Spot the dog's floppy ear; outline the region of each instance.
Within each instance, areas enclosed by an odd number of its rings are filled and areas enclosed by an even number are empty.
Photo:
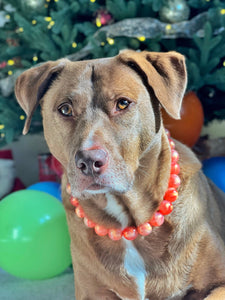
[[[137,73],[141,76],[143,82],[149,92],[155,96],[164,108],[173,118],[178,119],[180,118],[180,112],[182,101],[183,96],[186,88],[187,78],[184,56],[178,53],[173,51],[164,53],[152,52],[137,52],[130,50],[125,50],[120,52],[119,56],[120,62],[124,63],[133,69]]]
[[[29,130],[30,125],[32,116],[38,105],[40,101],[52,83],[65,66],[68,59],[62,59],[57,61],[50,61],[41,65],[42,66],[35,67],[28,70],[21,74],[17,79],[15,87],[15,94],[19,104],[25,112],[27,116],[24,127],[23,132],[24,136]]]

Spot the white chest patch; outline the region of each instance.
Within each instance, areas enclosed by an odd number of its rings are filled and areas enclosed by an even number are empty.
[[[138,300],[144,300],[145,298],[145,283],[146,275],[145,264],[143,259],[139,252],[137,250],[132,241],[128,241],[124,239],[124,241],[126,245],[126,250],[124,260],[124,267],[128,275],[132,277],[134,280],[137,286],[139,296]]]
[[[124,268],[128,275],[133,279],[137,286],[139,297],[137,300],[145,300],[145,285],[146,273],[144,260],[140,254],[137,250],[132,241],[129,241],[123,238],[125,245]],[[116,218],[121,224],[122,228],[128,227],[128,215],[123,209],[122,205],[120,205],[114,196],[107,192],[106,197],[107,201],[107,205],[104,210],[110,215]],[[125,300],[130,300],[128,299],[122,299]]]
[[[106,196],[107,201],[107,205],[104,210],[110,215],[116,218],[121,224],[122,229],[124,229],[128,224],[128,216],[126,212],[123,209],[122,205],[120,205],[114,196],[109,193],[107,193]]]

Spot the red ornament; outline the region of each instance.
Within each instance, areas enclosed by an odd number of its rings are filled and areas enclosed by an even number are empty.
[[[100,21],[103,26],[106,25],[111,21],[112,17],[109,13],[107,13],[103,12],[100,16]]]
[[[143,224],[137,227],[138,233],[143,236],[147,236],[148,235],[152,232],[152,228],[150,224],[146,222],[146,223]]]
[[[166,111],[162,109],[163,122],[165,126],[170,132],[172,137],[180,141],[190,147],[192,148],[197,141],[200,135],[204,120],[204,116],[202,104],[194,92],[190,91],[184,96],[181,111],[181,120],[176,120],[169,116]]]
[[[174,202],[177,198],[178,197],[178,193],[174,187],[171,187],[170,189],[169,187],[164,196],[164,200],[171,201],[169,202]]]
[[[99,20],[100,21],[100,25],[103,26],[111,23],[112,21],[112,16],[107,10],[101,9],[97,12],[96,20]]]
[[[7,65],[7,63],[8,62],[4,61],[0,63],[0,69],[2,69],[6,67]]]
[[[98,225],[97,224],[94,228],[97,235],[102,236],[104,236],[108,234],[108,229],[105,228],[105,227]]]
[[[122,237],[122,230],[120,229],[109,229],[108,234],[109,238],[115,241],[120,240]]]
[[[149,222],[151,226],[157,227],[162,225],[164,222],[164,216],[159,212],[155,212],[152,218]]]
[[[123,230],[123,235],[125,239],[129,240],[133,240],[137,238],[138,234],[137,228],[133,226],[129,227],[128,227]]]
[[[171,213],[173,209],[173,205],[171,204],[172,203],[166,200],[163,200],[160,205],[159,208],[159,212],[163,215],[167,215]]]

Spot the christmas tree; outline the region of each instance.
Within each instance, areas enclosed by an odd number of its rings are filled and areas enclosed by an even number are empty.
[[[225,2],[218,0],[82,0],[0,0],[0,146],[7,144],[16,138],[21,134],[25,116],[17,104],[13,93],[13,89],[16,78],[22,71],[45,61],[67,57],[72,60],[103,57],[116,55],[121,49],[128,48],[136,50],[163,51],[174,50],[183,53],[186,57],[188,72],[188,89],[196,92],[201,100],[204,110],[206,124],[214,119],[225,119]],[[32,121],[31,132],[37,132],[42,130],[40,113],[37,111]]]

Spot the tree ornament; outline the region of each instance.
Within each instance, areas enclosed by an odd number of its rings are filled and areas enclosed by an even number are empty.
[[[112,23],[112,18],[111,14],[106,10],[102,9],[98,11],[97,10],[96,23],[97,27],[99,27],[107,25],[111,23]]]
[[[168,1],[167,1],[166,5],[162,6],[162,7],[159,12],[160,20],[165,22],[174,23],[175,23],[187,20],[189,17],[190,13],[190,9],[185,0],[170,0]]]
[[[45,5],[45,0],[22,0],[21,2],[21,6],[22,10],[26,12],[26,11],[29,12],[27,11],[31,12],[29,11],[34,10],[37,12],[41,12],[44,8],[45,9],[44,3]]]
[[[7,63],[8,62],[4,61],[0,63],[0,69],[2,69],[6,67],[7,65]]]
[[[200,135],[204,120],[204,115],[202,105],[200,101],[194,92],[190,91],[184,96],[181,111],[181,120],[176,120],[169,116],[166,111],[162,108],[162,114],[164,126],[170,131],[172,137],[180,141],[190,147],[193,147],[197,141]]]

